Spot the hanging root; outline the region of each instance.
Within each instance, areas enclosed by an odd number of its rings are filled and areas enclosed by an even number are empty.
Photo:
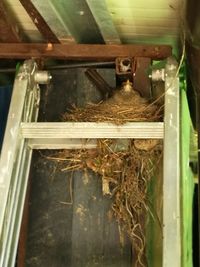
[[[126,151],[117,151],[117,140],[104,139],[98,141],[97,148],[92,150],[68,150],[63,151],[56,156],[49,157],[49,159],[57,159],[61,161],[63,166],[63,158],[67,163],[66,167],[62,167],[62,171],[67,171],[84,169],[89,169],[98,174],[102,177],[102,184],[106,184],[106,186],[102,186],[104,195],[109,194],[113,201],[111,209],[121,229],[127,233],[131,241],[136,259],[134,267],[145,267],[145,245],[146,243],[144,231],[145,227],[145,220],[149,214],[150,215],[154,216],[151,209],[148,204],[147,191],[149,182],[152,177],[161,157],[162,149],[162,145],[160,141],[156,140],[132,140],[131,139]]]

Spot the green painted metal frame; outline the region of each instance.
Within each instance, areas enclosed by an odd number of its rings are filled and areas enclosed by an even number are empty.
[[[181,97],[181,122],[180,120],[181,128],[180,134],[181,148],[181,189],[182,193],[181,198],[181,213],[182,223],[181,227],[182,247],[182,267],[192,267],[193,263],[192,234],[193,234],[192,227],[192,219],[193,205],[194,183],[194,176],[191,169],[189,165],[191,153],[191,142],[195,141],[194,131],[191,120],[187,99],[186,90],[186,84],[184,74],[185,74],[183,69],[182,71],[181,92],[180,91]],[[196,161],[198,155],[196,149]]]

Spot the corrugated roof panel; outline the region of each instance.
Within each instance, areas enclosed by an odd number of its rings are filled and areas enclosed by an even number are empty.
[[[112,37],[110,31],[110,37],[106,19],[111,18],[110,25],[112,25],[114,33],[116,29],[116,36],[118,35],[122,43],[152,43],[169,41],[178,37],[179,31],[181,13],[184,6],[184,0],[103,0],[103,4],[99,4],[99,0],[87,0],[81,1],[65,0],[50,0],[46,1],[38,0],[32,0],[32,2],[36,7],[57,37],[64,42],[74,42],[75,38],[79,42],[88,42],[92,43],[95,39],[95,26],[88,31],[88,26],[86,25],[90,15],[90,19],[94,18],[98,25],[99,30],[105,35],[107,40]],[[35,41],[41,41],[42,37],[38,30],[18,0],[4,0],[10,8],[17,19],[21,28]],[[88,14],[86,2],[88,4],[93,14]],[[98,17],[95,17],[99,11],[100,5],[102,8],[102,14],[98,13]],[[105,13],[108,16],[105,18]]]
[[[154,36],[160,35],[161,36],[168,31],[168,34],[172,36],[177,36],[178,32],[178,29],[174,28],[164,27],[160,26],[162,27],[143,26],[132,27],[134,26],[132,25],[119,25],[115,28],[117,29],[119,34],[131,34],[134,36],[137,34],[144,35],[144,31],[146,36],[146,34]]]
[[[177,16],[177,13],[173,11],[172,13],[170,9],[158,9],[150,8],[146,9],[140,8],[136,8],[122,7],[120,8],[113,6],[109,8],[111,15],[115,16],[119,16],[136,18],[140,17],[149,18],[165,18],[169,19],[173,18],[174,20]]]
[[[115,6],[116,8],[120,8],[124,7],[133,9],[137,8],[141,8],[145,10],[152,9],[175,9],[179,7],[181,1],[179,0],[122,0],[124,1],[118,0],[106,0],[108,6]]]
[[[148,27],[157,27],[158,25],[162,27],[173,27],[177,28],[177,26],[179,22],[178,18],[173,19],[169,20],[164,18],[162,20],[159,18],[145,18],[141,17],[133,18],[125,17],[121,18],[113,17],[113,21],[116,26],[119,25],[127,25],[131,26],[131,25],[135,24],[139,26],[147,26],[148,24]]]
[[[175,39],[179,36],[180,18],[182,10],[184,0],[145,0],[125,0],[121,1],[113,0],[106,0],[107,5],[108,9],[112,16],[113,22],[118,32],[120,39],[125,43],[148,42],[153,43],[160,42],[160,40],[169,40]]]

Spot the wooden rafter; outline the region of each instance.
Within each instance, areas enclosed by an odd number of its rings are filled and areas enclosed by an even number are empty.
[[[53,32],[57,37],[59,39],[60,43],[67,44],[71,44],[76,43],[75,39],[71,32],[70,31],[68,26],[64,21],[62,17],[62,15],[59,10],[57,10],[52,2],[53,1],[44,1],[32,0],[32,2],[37,10],[39,11],[41,15],[45,20],[46,22]],[[67,14],[64,15],[67,16]]]
[[[12,25],[9,14],[5,8],[3,1],[0,1],[0,42],[9,43],[16,43],[20,42],[20,37],[19,37],[17,29],[15,25]]]
[[[47,58],[77,60],[113,60],[117,57],[148,57],[152,59],[162,59],[167,57],[172,54],[172,50],[171,46],[165,45],[86,45],[82,44],[74,45],[54,44],[50,43],[46,44],[24,44],[0,44],[0,58],[13,58],[17,59],[36,58]]]
[[[53,32],[44,19],[36,8],[31,1],[32,0],[19,0],[32,20],[44,38],[47,42],[58,43],[60,43],[59,39],[57,37]]]

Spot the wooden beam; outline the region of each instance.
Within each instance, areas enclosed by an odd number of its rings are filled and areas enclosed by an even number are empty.
[[[6,9],[5,8],[4,4],[1,0],[0,3],[0,42],[9,43],[16,43],[20,42],[20,37],[19,37],[16,25],[12,25],[10,21],[10,17]]]
[[[103,37],[106,44],[120,44],[121,42],[117,31],[112,20],[111,14],[109,13],[105,0],[98,1],[94,0],[86,0],[86,1],[97,24]]]
[[[24,43],[22,44],[0,44],[0,58],[13,58],[17,59],[36,58],[50,58],[66,60],[95,60],[113,60],[117,57],[148,57],[154,59],[164,59],[172,54],[172,50],[171,46],[165,45],[86,45],[80,44],[76,45],[52,44],[30,44]]]
[[[47,42],[58,43],[60,43],[59,39],[57,37],[53,32],[44,19],[36,8],[31,1],[32,0],[19,0],[22,5],[25,9],[28,14],[44,38]]]

